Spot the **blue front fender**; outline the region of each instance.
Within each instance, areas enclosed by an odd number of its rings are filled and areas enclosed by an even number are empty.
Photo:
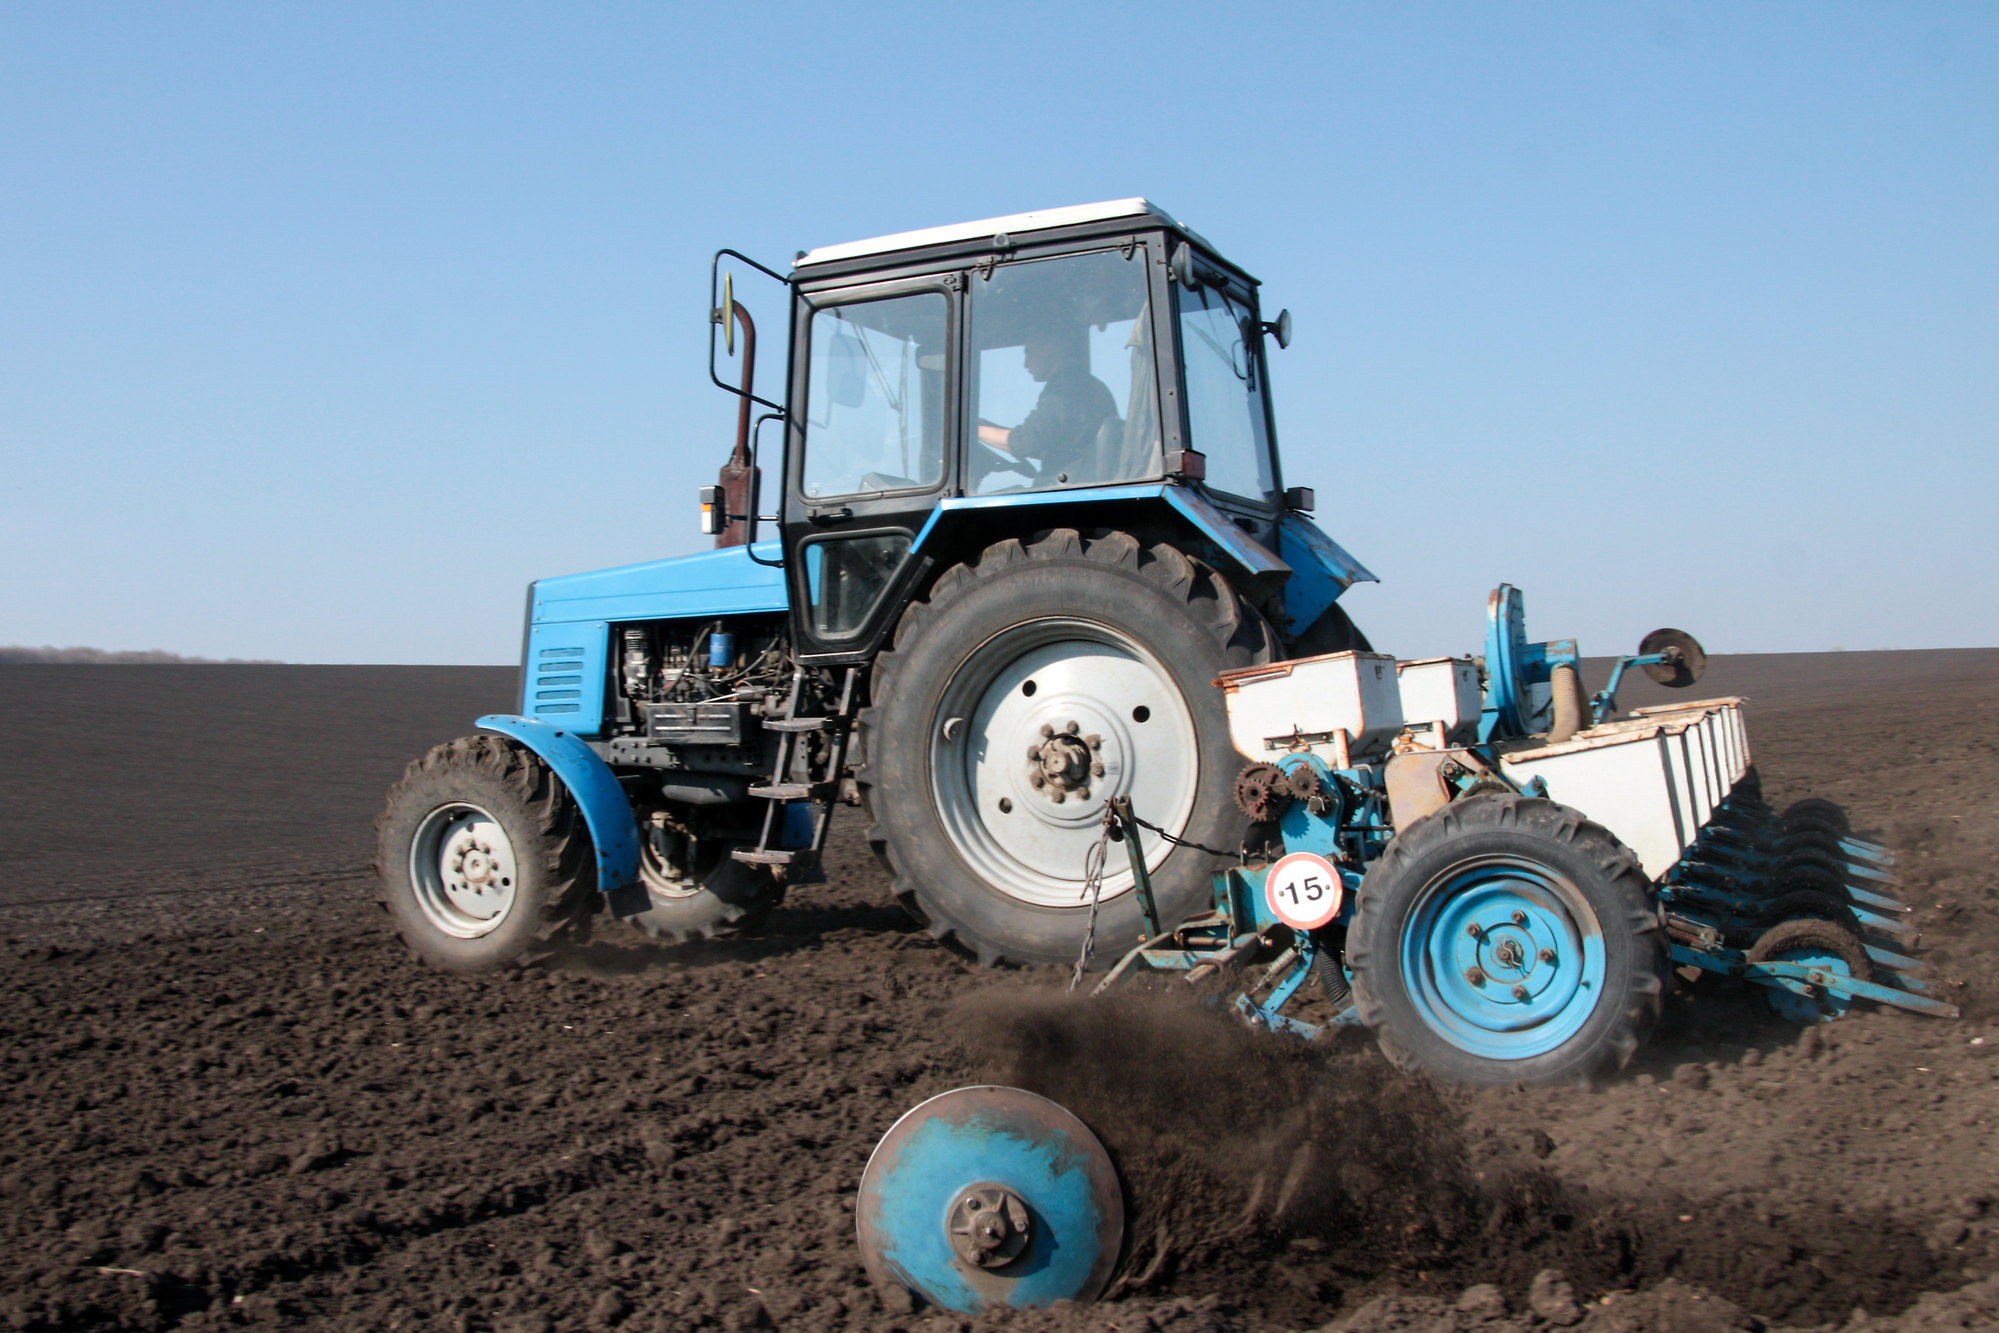
[[[598,889],[607,895],[615,916],[629,916],[649,909],[651,899],[638,884],[638,830],[631,804],[609,766],[577,736],[548,722],[514,715],[487,715],[477,719],[476,726],[513,737],[543,759],[563,782],[580,805],[595,849]]]

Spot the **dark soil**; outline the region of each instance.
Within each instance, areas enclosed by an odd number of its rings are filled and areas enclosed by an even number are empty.
[[[1949,1329],[1999,1327],[1999,982],[1989,961],[1999,940],[1998,651],[1719,658],[1698,692],[1748,694],[1758,765],[1774,802],[1825,795],[1897,852],[1930,958],[1967,1011],[1958,1023],[1869,1011],[1801,1035],[1726,986],[1681,995],[1634,1068],[1598,1090],[1459,1092],[1396,1075],[1359,1037],[1313,1047],[1253,1035],[1167,994],[1074,1002],[1056,973],[983,972],[900,917],[848,819],[825,884],[797,891],[758,938],[667,948],[613,930],[552,968],[460,979],[425,971],[386,933],[368,897],[369,822],[403,762],[509,699],[512,670],[226,666],[0,666],[10,725],[0,748],[0,1328],[522,1329],[844,1328],[1508,1330]],[[1076,1109],[1118,1158],[1133,1211],[1125,1280],[1100,1305],[963,1322],[867,1286],[852,1241],[851,1193],[872,1145],[902,1111],[932,1093],[982,1079],[1023,1084]]]

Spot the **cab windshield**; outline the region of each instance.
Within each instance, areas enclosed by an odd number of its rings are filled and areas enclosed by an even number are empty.
[[[1158,390],[1151,335],[1144,245],[1121,249],[1003,264],[970,279],[970,417],[966,477],[969,493],[983,494],[1103,484],[1158,475],[1160,461]]]
[[[1259,327],[1251,303],[1212,279],[1196,287],[1178,285],[1180,343],[1191,446],[1206,457],[1206,484],[1214,489],[1257,501],[1269,501],[1274,490]]]

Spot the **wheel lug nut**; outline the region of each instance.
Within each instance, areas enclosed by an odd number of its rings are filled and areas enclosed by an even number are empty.
[[[1040,772],[1030,774],[1029,779],[1030,785],[1036,789],[1040,789],[1045,785],[1046,779]]]
[[[1044,723],[1039,729],[1039,734],[1045,738],[1051,738],[1056,734],[1052,725]]]
[[[1063,804],[1066,800],[1066,793],[1058,788],[1052,792],[1052,799],[1055,804]]]
[[[1477,967],[1472,967],[1465,972],[1465,979],[1474,986],[1480,986],[1484,984],[1487,978],[1483,970]]]
[[[1031,761],[1038,761],[1042,756],[1042,748],[1038,744],[1028,747],[1027,754],[1027,758]]]
[[[1075,735],[1079,733],[1080,729],[1079,723],[1074,720],[1070,720],[1066,725],[1065,730],[1066,734]]]
[[[1513,998],[1520,1001],[1524,1001],[1530,998],[1530,994],[1527,988],[1523,985],[1515,985],[1511,991]]]
[[[1527,925],[1529,919],[1526,913],[1522,910],[1516,910],[1511,914],[1511,919],[1515,925],[1523,927]]]
[[[1092,763],[1091,770],[1092,776],[1102,777],[1106,772],[1105,765],[1101,762]]]
[[[1075,794],[1079,800],[1088,800],[1090,797],[1090,791],[1087,785],[1076,789]]]
[[[1553,964],[1556,960],[1556,954],[1553,949],[1544,947],[1539,952],[1538,956],[1541,962]]]
[[[1084,737],[1086,744],[1093,750],[1100,750],[1102,746],[1102,740],[1100,736],[1096,734],[1091,734]]]
[[[1472,923],[1467,926],[1467,934],[1470,938],[1477,939],[1482,937],[1483,932],[1481,927],[1476,923]]]

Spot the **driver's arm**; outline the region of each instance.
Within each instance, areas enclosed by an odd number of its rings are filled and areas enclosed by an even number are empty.
[[[978,437],[981,442],[1004,452],[1012,453],[1009,442],[1012,433],[1010,429],[989,424],[982,421],[978,426]]]

